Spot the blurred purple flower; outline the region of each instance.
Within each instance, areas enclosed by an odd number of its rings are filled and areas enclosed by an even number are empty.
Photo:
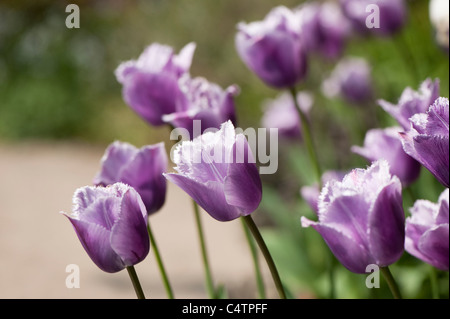
[[[263,106],[264,112],[262,119],[262,126],[266,128],[277,128],[280,136],[287,138],[299,138],[301,135],[301,122],[292,97],[289,93],[285,92],[278,95],[275,99],[271,99],[264,102]],[[299,92],[297,95],[298,104],[305,114],[308,114],[313,104],[313,98],[309,93],[303,92]]]
[[[234,97],[239,93],[239,88],[235,85],[230,86],[224,91],[221,87],[216,84],[208,82],[205,78],[200,77],[192,78],[186,73],[179,81],[179,86],[183,96],[179,104],[178,111],[173,113],[164,115],[162,118],[164,122],[169,123],[176,128],[185,128],[189,133],[190,139],[196,137],[206,129],[211,128],[215,128],[219,129],[222,123],[231,120],[235,125],[236,121]],[[200,126],[196,132],[194,128],[194,123],[195,119],[199,121]]]
[[[357,104],[362,104],[373,99],[373,93],[371,73],[371,67],[364,58],[348,57],[340,61],[336,66],[329,78],[324,81],[322,86],[322,90],[325,95],[330,98],[340,96],[350,102]]]
[[[300,20],[297,13],[283,6],[279,6],[271,10],[263,21],[252,22],[248,24],[242,23],[238,23],[238,32],[235,39],[236,48],[240,57],[250,70],[251,70],[264,82],[268,85],[277,88],[285,88],[292,87],[305,77],[307,69],[306,60],[306,55],[302,44],[300,32]]]
[[[310,186],[305,186],[301,187],[300,192],[301,196],[304,198],[307,203],[316,214],[318,213],[318,202],[320,194],[320,190],[317,184]],[[333,180],[340,181],[345,177],[346,173],[341,171],[326,171],[321,178],[322,185],[326,185],[329,182]]]
[[[322,3],[314,2],[307,2],[299,7],[299,13],[301,20],[301,38],[307,52],[318,52],[327,58],[333,59],[339,57],[344,50],[346,42],[352,31],[351,25],[349,21],[343,14],[339,5],[333,2],[326,2]]]
[[[352,152],[360,155],[371,162],[381,159],[385,159],[390,164],[390,173],[397,176],[401,181],[403,186],[406,187],[415,181],[420,175],[421,164],[410,156],[406,154],[403,148],[399,133],[402,129],[399,127],[389,127],[391,128],[369,130],[366,134],[363,147],[355,146],[351,148]]]
[[[418,113],[425,113],[439,96],[440,86],[439,78],[432,81],[429,77],[420,86],[419,90],[415,91],[409,87],[404,90],[396,106],[384,100],[378,100],[379,105],[388,113],[407,131],[411,126],[409,119],[414,115]]]
[[[393,34],[400,30],[406,22],[407,16],[407,6],[404,0],[340,0],[343,11],[347,18],[352,22],[354,29],[363,34],[366,34],[372,32],[379,35],[386,36]],[[379,9],[379,26],[370,28],[367,24],[367,22],[373,22],[371,15],[376,15],[377,12],[373,11],[371,5],[376,5]]]
[[[442,270],[449,271],[449,189],[446,189],[439,197],[438,203],[434,203],[427,200],[417,200],[411,210],[410,208],[411,216],[406,219],[406,229],[405,250],[412,255],[431,265]]]
[[[397,177],[389,174],[389,165],[385,160],[374,162],[368,170],[356,169],[344,177],[342,181],[333,180],[327,183],[320,194],[318,205],[318,222],[313,222],[302,216],[301,222],[303,227],[312,227],[320,233],[335,256],[346,268],[355,273],[365,273],[367,265],[374,264],[384,267],[396,262],[401,256],[404,250],[404,213],[402,205],[401,188],[401,183]]]
[[[431,172],[444,186],[449,187],[449,102],[448,98],[439,97],[426,113],[419,113],[410,118],[411,124],[411,128],[409,131],[400,133],[404,150],[408,154],[419,162]]]
[[[128,143],[116,141],[108,146],[101,160],[101,169],[95,177],[93,181],[94,185],[100,185],[105,186],[120,182],[130,185],[139,193],[146,207],[147,213],[151,214],[157,211],[163,206],[166,196],[166,180],[162,174],[166,172],[168,163],[167,155],[163,143],[145,146],[139,149]]]
[[[163,174],[166,178],[181,188],[190,196],[208,213],[214,218],[220,221],[229,221],[252,213],[258,207],[262,197],[262,186],[258,170],[250,148],[243,134],[236,135],[232,122],[225,122],[218,132],[208,132],[190,141],[186,141],[179,144],[174,154],[175,169],[178,173]]]
[[[122,92],[125,101],[135,112],[152,125],[156,126],[165,124],[161,117],[165,114],[169,114],[177,111],[177,105],[181,96],[181,92],[178,86],[178,81],[181,76],[189,71],[195,49],[195,43],[190,43],[184,47],[178,55],[175,55],[172,48],[168,46],[155,43],[146,48],[140,56],[138,60],[133,60],[121,63],[115,72],[118,82],[124,86]]]
[[[147,232],[147,212],[139,194],[130,186],[121,183],[117,183],[107,187],[83,187],[76,190],[73,199],[73,210],[71,214],[63,213],[70,220],[81,243],[89,256],[98,267],[106,272],[113,273],[141,262],[148,254],[150,247],[149,238]]]

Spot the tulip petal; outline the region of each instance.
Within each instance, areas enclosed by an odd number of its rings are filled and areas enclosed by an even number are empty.
[[[355,273],[365,273],[367,265],[375,263],[365,247],[332,226],[317,223],[310,221],[306,218],[302,216],[302,226],[306,227],[310,226],[319,232],[334,255],[346,268]]]
[[[123,93],[124,99],[131,108],[139,115],[150,123],[155,126],[165,124],[162,120],[161,115],[173,113],[176,109],[176,102],[179,97],[180,93],[178,85],[178,79],[173,75],[169,73],[146,73],[141,71],[137,71],[127,77],[123,87]]]
[[[222,221],[229,221],[237,218],[242,215],[242,211],[238,208],[228,204],[225,198],[223,186],[220,182],[210,181],[205,183],[201,183],[182,175],[170,173],[164,175],[166,178],[181,188],[210,215],[217,220]]]
[[[241,208],[243,215],[248,215],[257,209],[262,199],[262,185],[258,170],[250,148],[246,139],[243,134],[236,135],[236,141],[233,147],[232,155],[233,155],[232,163],[229,165],[227,175],[224,182],[224,189],[226,201],[231,205]]]
[[[82,245],[89,256],[96,265],[105,272],[112,273],[117,272],[125,268],[125,265],[119,255],[111,248],[110,241],[110,231],[99,225],[90,223],[80,220],[74,219],[69,217],[69,218]]]
[[[404,238],[405,234],[404,225],[405,222],[402,202],[400,181],[395,177],[394,180],[380,191],[369,213],[369,243],[371,252],[378,265],[385,266],[392,264],[400,258],[404,250]]]
[[[164,143],[160,143],[152,146],[146,146],[139,150],[124,168],[121,174],[121,180],[122,182],[130,185],[138,191],[147,209],[147,213],[150,214],[159,210],[165,202],[166,194],[166,180],[162,174],[167,171],[167,155],[164,147]]]
[[[404,149],[407,154],[414,158],[430,171],[445,187],[450,187],[449,174],[449,136],[437,136],[417,135],[412,137],[406,133],[400,133],[401,135]]]
[[[144,205],[138,193],[131,188],[124,194],[119,217],[112,229],[110,241],[112,249],[120,256],[126,266],[131,266],[143,260],[148,254],[150,247],[146,226],[147,222],[147,213]]]
[[[438,226],[425,232],[419,241],[418,245],[418,249],[426,255],[431,262],[430,263],[437,268],[445,271],[449,271],[449,223]]]
[[[319,213],[319,218],[321,223],[331,225],[347,236],[352,238],[362,246],[368,248],[367,237],[368,229],[368,223],[366,211],[368,210],[369,206],[364,195],[362,194],[354,194],[352,195],[341,196],[332,200],[326,211],[327,212]]]
[[[127,143],[123,143],[118,141],[116,141],[109,145],[103,156],[101,160],[101,170],[94,179],[93,183],[96,185],[102,184],[106,186],[114,183],[120,180],[121,171],[124,166],[138,151],[135,147]]]

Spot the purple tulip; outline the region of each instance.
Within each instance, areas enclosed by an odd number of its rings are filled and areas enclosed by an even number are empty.
[[[370,32],[384,36],[390,35],[395,33],[403,27],[407,18],[407,7],[404,0],[340,0],[343,11],[347,18],[352,22],[354,29],[363,34],[366,34]],[[379,9],[374,10],[374,6]],[[375,22],[379,22],[378,26]]]
[[[320,194],[320,190],[317,184],[310,186],[304,186],[300,188],[300,193],[303,198],[311,208],[317,215],[318,211],[318,202]],[[340,181],[345,177],[346,173],[339,171],[328,171],[322,174],[321,181],[323,186],[327,183],[333,180]]]
[[[380,129],[373,129],[368,131],[365,138],[363,147],[354,146],[350,149],[355,153],[358,154],[365,158],[371,162],[381,159],[385,159],[389,163],[391,174],[396,175],[401,181],[403,186],[405,187],[411,184],[419,177],[421,167],[420,163],[404,152],[399,133],[402,129],[399,127],[390,127],[392,128]]]
[[[258,207],[262,197],[262,186],[258,170],[250,148],[243,134],[236,134],[232,122],[228,121],[222,125],[221,129],[216,132],[208,132],[190,141],[186,141],[179,144],[175,151],[173,160],[176,165],[175,169],[178,173],[163,174],[166,178],[181,188],[189,195],[208,213],[214,218],[220,221],[228,221],[251,214]]]
[[[89,256],[98,267],[106,272],[113,273],[141,262],[148,254],[150,247],[149,238],[147,232],[147,213],[144,205],[138,193],[131,187],[122,183],[117,183],[107,187],[83,187],[76,190],[73,199],[73,210],[71,214],[63,213],[70,220],[81,243]]]
[[[172,127],[186,129],[189,133],[190,139],[196,137],[206,129],[211,128],[215,128],[219,129],[222,123],[230,120],[234,123],[236,122],[234,98],[239,92],[239,88],[233,85],[224,90],[216,84],[211,83],[202,77],[192,78],[187,74],[179,80],[179,85],[184,97],[180,104],[179,111],[169,114],[163,116],[163,121],[172,125]],[[199,121],[200,127],[194,129],[194,121]]]
[[[397,261],[401,256],[404,250],[404,213],[402,205],[401,188],[401,183],[399,179],[389,173],[389,165],[385,160],[374,162],[368,170],[356,169],[344,177],[342,181],[334,180],[327,183],[320,194],[318,205],[318,222],[313,222],[302,216],[302,226],[307,227],[311,226],[320,233],[335,256],[349,270],[356,273],[365,273],[366,267],[370,264],[375,264],[381,267],[385,267]]]
[[[411,123],[411,128],[409,131],[400,133],[404,150],[408,154],[419,162],[431,172],[444,186],[449,187],[449,102],[448,98],[441,97],[437,99],[433,105],[429,109],[427,113],[420,113],[415,115],[410,119]]]
[[[292,97],[289,93],[284,92],[280,94],[274,99],[265,101],[263,106],[264,112],[262,119],[262,126],[266,128],[277,128],[280,136],[287,138],[299,138],[301,135],[301,122]],[[308,114],[313,104],[313,97],[309,94],[305,92],[299,92],[297,95],[298,104],[305,114]]]
[[[410,208],[411,216],[406,219],[406,229],[405,250],[412,255],[431,265],[442,270],[449,271],[449,189],[446,189],[439,197],[438,203],[433,203],[427,200],[417,200],[411,210]]]
[[[248,24],[242,23],[238,23],[238,32],[235,39],[237,51],[240,57],[250,70],[251,70],[264,82],[268,85],[277,88],[285,88],[292,87],[305,77],[307,69],[306,58],[301,39],[300,30],[300,20],[297,14],[284,6],[279,6],[271,10],[263,21],[252,22]]]
[[[325,2],[321,4],[313,2],[309,2],[302,5],[299,9],[299,14],[301,18],[301,30],[302,40],[307,51],[313,53],[318,52],[327,58],[334,59],[340,56],[344,50],[346,42],[352,31],[350,22],[343,14],[339,5],[333,2]]]
[[[123,97],[127,104],[139,115],[149,123],[156,126],[165,124],[161,117],[165,114],[169,114],[177,111],[177,105],[182,96],[178,83],[180,77],[189,71],[195,49],[195,43],[190,43],[184,47],[178,55],[175,55],[172,48],[168,46],[155,43],[146,48],[137,61],[127,61],[119,65],[115,72],[118,82],[123,85]]]
[[[166,180],[162,174],[166,172],[168,163],[167,155],[164,147],[164,143],[153,145],[145,146],[140,149],[128,143],[116,141],[108,146],[101,160],[101,169],[94,179],[93,184],[105,186],[120,182],[127,184],[134,188],[140,195],[145,205],[148,215],[157,211],[163,206],[166,196]]]
[[[421,84],[419,89],[417,92],[408,87],[403,92],[397,105],[395,105],[383,100],[378,101],[379,105],[388,113],[407,131],[411,126],[409,119],[414,115],[418,113],[425,113],[439,96],[440,86],[438,79],[432,80],[428,78]]]
[[[364,58],[348,57],[340,61],[336,66],[329,77],[323,83],[322,88],[324,95],[330,98],[338,96],[342,97],[351,103],[362,104],[370,101],[373,97],[373,87],[371,75],[371,67]]]

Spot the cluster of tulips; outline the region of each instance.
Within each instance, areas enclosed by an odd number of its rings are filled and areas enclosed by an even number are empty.
[[[396,103],[378,99],[379,105],[398,122],[398,126],[368,130],[363,146],[353,146],[351,151],[367,159],[369,168],[355,168],[346,172],[322,170],[311,129],[314,120],[309,113],[313,97],[295,88],[308,77],[308,60],[313,54],[334,60],[342,55],[347,41],[357,34],[376,36],[388,36],[398,31],[405,23],[408,10],[404,0],[342,0],[340,1],[308,2],[295,9],[279,6],[270,11],[263,20],[249,23],[238,23],[235,41],[237,54],[248,68],[267,85],[280,91],[280,96],[268,103],[262,122],[265,127],[277,128],[281,136],[301,136],[302,145],[310,160],[317,183],[300,188],[302,197],[317,215],[316,221],[304,217],[291,221],[306,228],[311,227],[321,235],[332,253],[343,266],[353,273],[365,273],[367,265],[377,265],[385,276],[395,297],[401,297],[401,293],[388,267],[398,261],[405,251],[415,257],[441,270],[449,271],[449,98],[440,96],[439,79],[424,79],[418,90],[406,88]],[[184,130],[190,137],[178,143],[173,153],[174,172],[168,171],[169,159],[163,142],[138,148],[128,143],[117,141],[108,146],[101,161],[101,168],[91,185],[75,190],[73,211],[66,214],[88,255],[101,270],[112,273],[127,269],[139,298],[145,297],[133,266],[146,258],[152,246],[170,299],[175,298],[151,229],[151,215],[159,211],[165,203],[167,180],[178,186],[192,198],[197,219],[200,207],[214,219],[225,222],[240,218],[253,237],[248,240],[250,245],[257,243],[268,265],[280,298],[287,297],[275,263],[251,215],[260,205],[263,187],[254,154],[243,133],[236,134],[237,117],[234,97],[243,93],[236,84],[224,89],[202,77],[191,77],[190,72],[196,45],[190,42],[177,54],[171,46],[153,43],[144,50],[138,59],[121,63],[115,71],[126,104],[150,125]],[[330,96],[338,94],[353,103],[363,103],[374,96],[370,79],[370,67],[363,59],[347,58],[340,62],[322,88]],[[427,169],[442,185],[442,193],[436,195],[436,203],[418,198],[407,213],[403,207],[402,190],[417,181],[421,169]],[[375,3],[380,11],[380,28],[368,29],[366,6]],[[207,288],[211,298],[219,297],[205,258]],[[193,129],[196,122],[201,124],[200,130]],[[201,222],[197,230],[202,233]]]

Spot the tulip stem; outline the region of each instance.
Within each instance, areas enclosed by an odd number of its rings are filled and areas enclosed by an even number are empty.
[[[263,280],[259,262],[258,257],[258,252],[257,252],[255,244],[248,227],[247,226],[244,220],[241,219],[241,220],[246,238],[248,242],[253,261],[254,267],[257,286],[258,290],[258,294],[260,299],[265,299],[266,297],[264,282]]]
[[[402,295],[401,294],[398,286],[388,267],[387,266],[385,267],[381,267],[380,270],[384,277],[395,299],[402,299]]]
[[[127,269],[127,270],[131,280],[138,299],[146,299],[140,283],[134,267],[135,266],[129,266],[125,268]]]
[[[257,242],[262,253],[265,258],[273,279],[279,295],[281,299],[287,299],[279,274],[272,257],[260,233],[258,228],[250,215],[242,216],[247,226],[250,230],[256,242]]]
[[[147,227],[148,233],[150,240],[152,249],[155,255],[156,260],[161,274],[168,298],[170,299],[174,299],[174,297],[172,289],[164,266],[162,260],[158,247],[150,226],[150,221],[147,222]]]
[[[436,269],[432,266],[430,264],[430,280],[432,296],[433,299],[439,299],[439,291],[437,275]]]
[[[204,266],[207,289],[210,299],[217,299],[215,291],[212,277],[208,259],[203,230],[199,210],[198,204],[192,199],[198,233],[201,249],[203,265]]]
[[[312,137],[311,129],[307,118],[305,114],[301,109],[297,100],[297,92],[294,87],[290,89],[290,92],[294,101],[296,110],[298,111],[301,122],[302,130],[302,136],[304,141],[311,161],[314,168],[317,180],[319,184],[319,189],[321,189],[321,180],[322,172],[320,164],[314,144]]]

